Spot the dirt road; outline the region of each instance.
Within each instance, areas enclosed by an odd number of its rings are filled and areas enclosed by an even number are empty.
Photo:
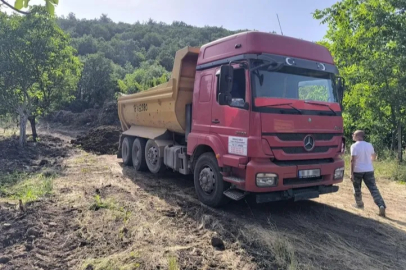
[[[351,186],[348,180],[341,184],[339,192],[306,202],[256,205],[249,200],[231,203],[224,208],[215,210],[201,205],[196,198],[191,178],[169,172],[156,176],[146,173],[136,173],[132,168],[124,167],[116,157],[111,155],[96,155],[79,150],[67,143],[69,137],[65,132],[64,142],[57,148],[66,150],[57,175],[53,180],[53,193],[49,198],[26,205],[24,211],[15,210],[15,206],[4,201],[0,210],[0,221],[2,225],[0,237],[0,269],[206,269],[406,269],[406,186],[379,179],[378,185],[388,207],[387,218],[378,218],[376,206],[364,188],[365,210],[359,210],[351,207],[353,200]],[[40,159],[54,159],[44,152]],[[58,145],[50,140],[49,144]]]

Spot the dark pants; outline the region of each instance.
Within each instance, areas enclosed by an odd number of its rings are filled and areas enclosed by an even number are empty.
[[[374,176],[374,172],[372,171],[373,172],[355,173],[354,174],[354,179],[353,183],[355,200],[357,200],[356,201],[358,205],[364,204],[362,202],[362,198],[361,189],[362,181],[363,179],[366,186],[367,186],[373,198],[375,203],[378,207],[382,206],[386,207],[385,203],[376,185],[375,177]]]

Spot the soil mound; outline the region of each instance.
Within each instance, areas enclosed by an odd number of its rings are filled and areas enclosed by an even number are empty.
[[[91,129],[84,135],[78,136],[76,140],[72,140],[72,144],[80,145],[84,150],[92,152],[96,154],[116,154],[118,150],[119,141],[119,137],[121,132],[121,128],[114,126],[102,126],[95,128]]]
[[[66,144],[66,142],[58,138],[47,135],[39,135],[39,141],[35,143],[29,140],[24,148],[20,148],[19,145],[18,137],[4,137],[0,135],[0,172],[10,173],[23,171],[26,172],[31,172],[38,171],[46,167],[61,167],[61,165],[63,158],[70,156],[72,148]]]

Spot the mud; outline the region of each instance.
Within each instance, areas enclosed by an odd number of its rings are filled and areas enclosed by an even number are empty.
[[[74,255],[79,252],[81,240],[74,232],[79,229],[73,222],[78,213],[77,209],[69,208],[60,208],[51,200],[26,205],[24,211],[21,211],[12,205],[8,204],[3,204],[0,209],[0,268],[6,270],[19,269],[23,270],[40,269],[69,269],[71,265],[75,262]]]
[[[28,141],[26,146],[23,148],[19,146],[18,137],[4,137],[0,136],[0,172],[6,173],[19,172],[34,172],[45,168],[49,168],[53,167],[60,168],[63,159],[69,157],[72,153],[73,147],[68,145],[66,141],[49,135],[41,135],[36,143]]]
[[[74,140],[71,141],[72,144],[80,145],[84,150],[89,151],[96,154],[116,154],[118,150],[119,141],[119,137],[121,132],[121,128],[114,126],[102,126],[90,130],[84,135],[79,136]]]

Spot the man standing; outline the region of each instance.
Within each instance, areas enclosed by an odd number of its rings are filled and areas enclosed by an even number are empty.
[[[362,179],[370,191],[375,203],[379,208],[379,215],[385,217],[385,212],[386,206],[384,201],[376,185],[374,174],[374,170],[373,166],[372,161],[376,159],[376,154],[373,147],[370,143],[364,141],[365,134],[363,130],[358,130],[353,133],[353,139],[355,142],[351,147],[351,180],[353,183],[355,200],[356,202],[356,207],[363,208],[364,204],[362,200],[361,187]]]

